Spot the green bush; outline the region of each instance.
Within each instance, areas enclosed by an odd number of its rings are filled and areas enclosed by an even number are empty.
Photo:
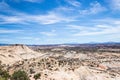
[[[2,77],[0,77],[0,80],[8,80]]]
[[[0,69],[0,80],[8,80],[10,77],[9,73],[7,71]]]
[[[15,71],[12,75],[11,80],[29,80],[29,78],[26,72],[25,71],[17,70],[19,71]]]

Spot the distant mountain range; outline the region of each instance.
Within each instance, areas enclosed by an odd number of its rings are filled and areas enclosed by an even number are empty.
[[[11,45],[9,44],[0,43],[0,46],[2,46]]]
[[[120,44],[120,42],[91,42],[87,43],[64,43],[64,45],[85,45],[83,44],[88,45],[92,45],[93,43],[93,45],[97,44],[95,45],[100,44]]]

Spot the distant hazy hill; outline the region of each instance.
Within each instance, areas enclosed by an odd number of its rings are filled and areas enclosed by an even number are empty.
[[[81,46],[85,45],[83,46],[88,45],[102,45],[100,44],[105,45],[120,45],[120,42],[96,42],[82,43],[78,43],[72,42],[74,43],[70,43],[56,44],[52,44],[38,45],[34,44],[36,45],[32,44],[33,45],[27,44],[24,45],[31,46],[35,46],[48,47],[57,47],[62,45],[67,46],[79,46],[83,45]],[[4,46],[13,45],[13,44],[0,43],[0,46]]]
[[[8,44],[0,43],[0,46],[6,46],[11,44]]]

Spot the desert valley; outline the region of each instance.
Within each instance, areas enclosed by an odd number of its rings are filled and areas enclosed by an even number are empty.
[[[22,70],[26,72],[29,77],[30,80],[120,80],[120,44],[89,44],[69,45],[48,45],[44,46],[36,45],[28,46],[20,44],[16,44],[14,45],[0,46],[0,58],[1,64],[3,69],[9,72],[10,75],[12,75],[15,71]],[[36,78],[33,76],[37,75],[38,74],[40,75]]]

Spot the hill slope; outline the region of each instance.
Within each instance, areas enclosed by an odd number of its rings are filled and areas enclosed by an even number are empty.
[[[0,46],[0,62],[1,60],[3,64],[7,64],[14,63],[17,61],[25,59],[35,58],[36,57],[41,56],[41,54],[32,50],[26,46],[24,45],[13,45],[9,46]]]

